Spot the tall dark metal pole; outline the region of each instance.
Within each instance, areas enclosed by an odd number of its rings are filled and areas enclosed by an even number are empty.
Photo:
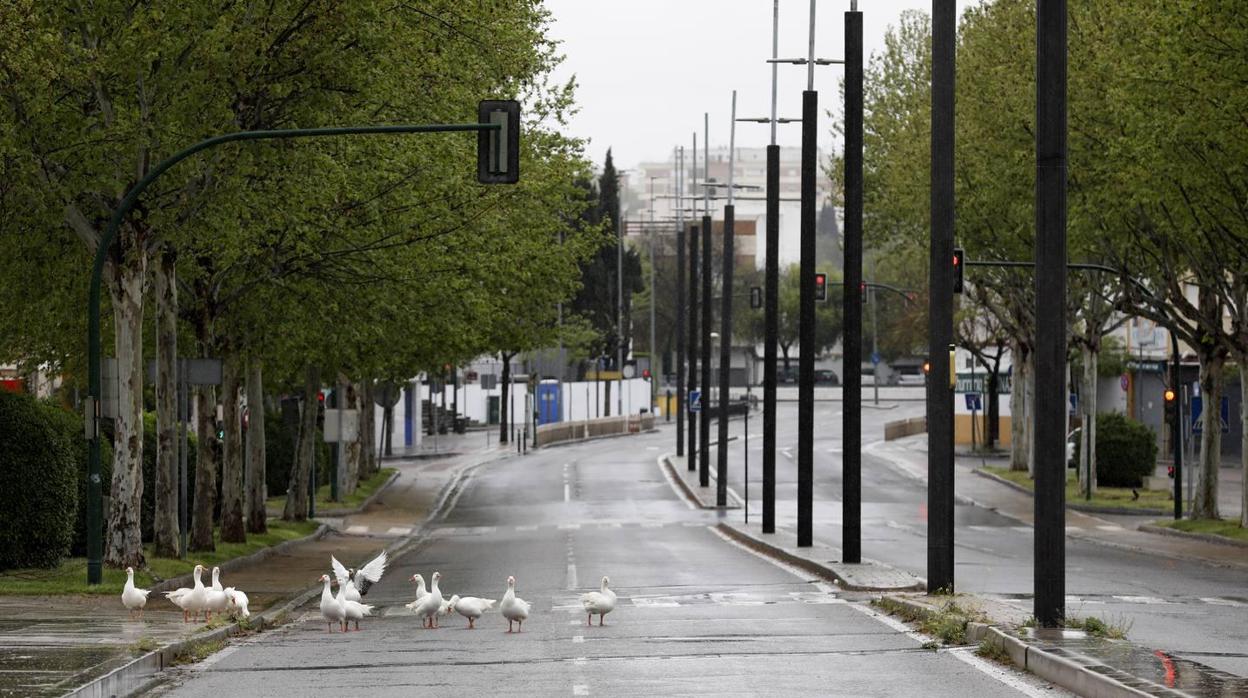
[[[861,560],[861,449],[862,278],[863,174],[863,15],[855,9],[845,14],[845,213],[843,313],[844,317],[843,406],[842,460],[843,466],[843,562],[858,564]]]
[[[772,62],[772,75],[771,141],[766,150],[766,189],[765,332],[764,362],[763,505],[762,531],[766,533],[775,533],[776,399],[778,320],[779,172],[779,146],[775,144],[776,132],[777,63]],[[773,0],[773,59],[777,58],[778,38],[778,16],[779,0]]]
[[[685,293],[686,233],[683,217],[683,180],[684,154],[683,147],[679,147],[676,166],[675,187],[677,212],[677,268],[676,331],[676,355],[675,359],[676,381],[676,456],[685,455],[685,419],[686,405],[685,380],[686,348],[686,297]]]
[[[721,313],[718,419],[717,479],[716,498],[717,506],[727,506],[728,454],[728,408],[730,385],[733,293],[734,249],[734,212],[733,195],[734,189],[736,94],[734,89],[732,96],[728,185],[728,202],[724,210],[721,286]]]
[[[704,114],[703,155],[703,175],[701,180],[703,196],[702,239],[702,271],[702,341],[701,350],[703,401],[704,408],[710,404],[711,368],[710,364],[711,344],[711,329],[713,321],[712,286],[712,222],[710,214],[710,190],[707,184],[709,180],[709,114]],[[709,487],[709,449],[710,423],[704,409],[700,427],[699,483],[701,487]],[[722,399],[717,402],[717,409],[722,409]]]
[[[1172,441],[1174,465],[1174,520],[1182,519],[1183,511],[1183,498],[1182,494],[1183,472],[1182,452],[1183,446],[1182,424],[1183,426],[1181,393],[1179,389],[1181,378],[1180,374],[1181,364],[1177,337],[1173,331],[1169,331],[1172,347],[1172,359],[1170,384],[1175,393],[1175,402],[1172,423]]]
[[[928,590],[953,592],[954,588],[954,520],[953,395],[949,385],[948,347],[952,341],[954,194],[954,105],[956,13],[954,0],[932,0],[932,63],[931,206],[929,333],[929,356],[930,370],[927,380],[928,464]]]
[[[699,225],[691,225],[689,240],[689,342],[687,347],[689,368],[689,388],[691,392],[699,387],[699,377],[698,366],[700,350],[699,299],[699,270],[700,266],[699,237]],[[690,473],[696,469],[698,454],[698,423],[704,420],[703,413],[707,402],[705,398],[699,400],[699,412],[689,414],[688,445],[688,455],[687,466]]]
[[[810,3],[808,75],[807,89],[803,91],[800,200],[800,263],[799,354],[798,473],[798,520],[797,543],[800,548],[813,545],[813,436],[814,338],[815,306],[816,224],[815,203],[818,166],[816,153],[818,110],[818,94],[813,90],[815,3]]]
[[[1035,482],[1034,615],[1042,628],[1063,625],[1065,596],[1065,534],[1066,318],[1066,201],[1067,145],[1066,98],[1067,61],[1067,12],[1065,0],[1038,0],[1037,9],[1036,198],[1036,349],[1034,474]]]

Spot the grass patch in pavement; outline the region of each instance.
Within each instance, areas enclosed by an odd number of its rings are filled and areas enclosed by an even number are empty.
[[[1065,621],[1065,628],[1081,630],[1092,636],[1113,639],[1124,639],[1132,626],[1131,622],[1124,617],[1117,620],[1107,621],[1101,618],[1090,616],[1085,618],[1069,617]]]
[[[976,650],[976,655],[994,662],[1005,665],[1012,665],[1012,660],[1004,645],[997,642],[994,642],[992,638],[984,638]]]
[[[1223,519],[1184,519],[1176,521],[1172,519],[1167,519],[1154,522],[1158,526],[1188,532],[1216,535],[1243,541],[1248,541],[1248,530],[1239,525],[1238,521]]]
[[[219,530],[214,532],[217,550],[210,552],[190,552],[187,560],[154,557],[150,546],[146,547],[147,567],[135,570],[135,585],[141,588],[148,588],[160,579],[167,579],[191,572],[196,564],[202,564],[209,569],[228,560],[248,555],[283,542],[304,537],[314,532],[320,526],[316,521],[292,522],[269,520],[266,534],[248,534],[246,543],[220,543]],[[56,568],[44,569],[33,568],[6,570],[0,574],[0,595],[55,595],[78,594],[107,595],[119,594],[126,580],[125,570],[104,567],[102,584],[89,586],[86,582],[86,558],[66,558]],[[210,574],[205,574],[204,580],[206,584],[211,582]]]
[[[1131,488],[1099,487],[1090,501],[1080,494],[1077,476],[1072,469],[1067,468],[1067,504],[1111,508],[1151,510],[1172,508],[1172,494],[1168,491],[1149,490],[1142,488],[1136,488],[1140,498],[1135,499]],[[1007,468],[983,465],[982,470],[1025,488],[1030,491],[1034,491],[1034,481],[1026,471],[1012,471]]]
[[[219,651],[224,648],[226,644],[224,640],[210,640],[212,641],[196,642],[177,654],[173,661],[173,665],[184,665],[198,662]]]
[[[328,483],[317,488],[316,507],[318,511],[325,509],[353,509],[362,505],[365,500],[373,494],[387,482],[396,469],[392,468],[382,468],[376,473],[360,483],[352,494],[341,497],[340,501],[334,501],[330,499],[331,487]],[[271,511],[281,511],[285,504],[285,494],[266,499],[266,507]]]
[[[966,643],[966,631],[969,622],[986,622],[986,618],[979,612],[960,605],[954,600],[943,601],[937,606],[923,610],[899,603],[887,597],[871,602],[892,615],[898,616],[907,622],[917,623],[919,632],[934,637],[944,645],[961,645]],[[923,649],[936,649],[931,642],[923,644]]]

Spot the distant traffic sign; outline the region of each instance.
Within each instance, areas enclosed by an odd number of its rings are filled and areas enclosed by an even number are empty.
[[[700,413],[700,406],[701,390],[692,390],[689,392],[688,407],[690,413]]]
[[[967,393],[965,396],[966,406],[969,411],[978,411],[982,410],[982,401],[980,393]]]
[[[881,360],[881,355],[877,352],[873,352],[871,356],[871,361],[873,365],[878,365]]]

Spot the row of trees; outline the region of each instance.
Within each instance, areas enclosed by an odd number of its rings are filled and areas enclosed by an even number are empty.
[[[559,57],[540,2],[470,4],[446,0],[382,7],[368,0],[153,4],[107,0],[86,5],[68,0],[0,0],[0,351],[0,360],[60,370],[71,387],[85,386],[85,287],[102,228],[128,189],[168,155],[203,138],[231,131],[359,124],[472,122],[479,98],[516,97],[525,103],[520,185],[480,188],[472,175],[476,139],[459,135],[370,137],[265,142],[217,148],[184,162],[163,176],[125,220],[108,256],[105,283],[119,378],[105,563],[118,566],[143,564],[140,525],[144,356],[156,355],[157,455],[155,553],[174,555],[177,527],[174,470],[174,356],[222,357],[224,384],[194,391],[201,437],[211,434],[218,401],[226,424],[219,465],[209,438],[200,438],[196,481],[206,485],[193,505],[192,548],[213,546],[213,484],[221,473],[221,540],[235,541],[264,528],[264,443],[253,437],[246,484],[238,410],[245,391],[253,434],[264,434],[261,405],[283,392],[302,393],[302,427],[285,516],[307,517],[307,477],[312,466],[317,395],[323,383],[347,382],[348,407],[369,406],[376,380],[402,378],[487,352],[517,352],[556,342],[556,308],[579,287],[579,264],[602,244],[601,229],[582,216],[589,203],[577,183],[591,177],[579,141],[560,134],[575,86],[549,81]]]
[[[1103,3],[1079,0],[1069,3],[1069,118],[1068,244],[1071,261],[1106,264],[1122,273],[1072,273],[1068,303],[1070,345],[1082,368],[1081,409],[1094,436],[1097,366],[1106,335],[1128,316],[1149,318],[1176,333],[1200,362],[1200,383],[1206,404],[1218,405],[1228,360],[1238,364],[1241,388],[1248,399],[1248,202],[1248,60],[1248,18],[1234,1]],[[998,0],[968,9],[960,20],[957,51],[956,134],[957,241],[973,259],[1031,260],[1034,247],[1035,50],[1035,0]],[[910,258],[911,285],[925,284],[929,205],[930,139],[930,22],[923,12],[907,12],[887,36],[884,52],[872,57],[866,76],[865,201],[867,242],[885,257]],[[1013,358],[1012,414],[1029,415],[1035,296],[1032,275],[1013,270],[975,268],[959,311],[959,345],[972,347],[990,367],[1007,347]],[[1201,442],[1200,483],[1192,515],[1216,518],[1220,434],[1217,409],[1207,409]],[[1014,419],[1014,468],[1029,466],[1029,419]],[[1243,522],[1248,526],[1248,488],[1245,484]],[[837,180],[842,170],[838,161],[828,171]],[[1248,437],[1247,413],[1241,427]]]

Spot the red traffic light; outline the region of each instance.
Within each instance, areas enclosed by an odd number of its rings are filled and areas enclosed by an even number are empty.
[[[325,402],[326,398],[324,392],[318,392],[318,402],[323,403]]]
[[[646,379],[650,379],[651,375],[651,371],[648,369],[643,369],[642,376],[642,377]]]
[[[827,295],[827,273],[815,273],[815,300],[818,302],[822,302],[826,301]]]

